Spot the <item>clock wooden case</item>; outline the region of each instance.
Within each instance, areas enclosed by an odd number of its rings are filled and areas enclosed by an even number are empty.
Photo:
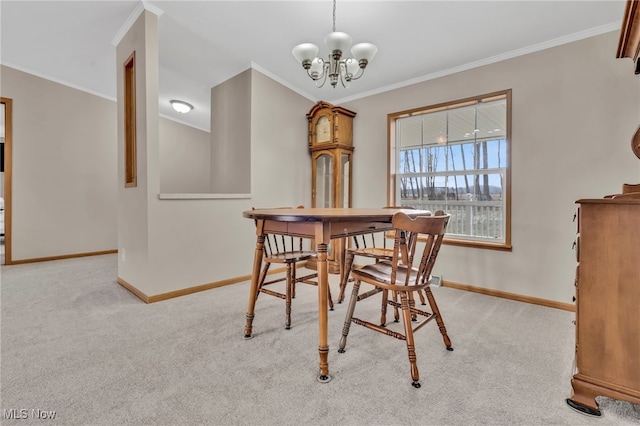
[[[312,159],[312,195],[311,206],[315,208],[346,208],[351,207],[351,189],[353,146],[353,119],[357,113],[344,108],[321,101],[312,107],[307,116],[309,125],[308,144]],[[341,250],[339,242],[332,243],[328,250],[328,265],[330,273],[340,273],[339,264],[337,260]],[[313,261],[308,266],[313,267]]]

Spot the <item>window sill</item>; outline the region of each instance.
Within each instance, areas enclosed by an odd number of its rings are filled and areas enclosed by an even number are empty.
[[[444,237],[446,238],[442,241],[444,245],[449,245],[467,247],[483,249],[497,250],[502,251],[512,251],[512,247],[510,243],[495,243],[475,241],[453,239]]]

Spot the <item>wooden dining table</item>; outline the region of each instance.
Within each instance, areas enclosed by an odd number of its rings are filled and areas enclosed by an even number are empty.
[[[328,358],[329,351],[328,338],[328,281],[327,248],[332,239],[344,239],[351,236],[378,231],[392,230],[392,216],[398,212],[403,212],[412,217],[431,214],[426,210],[383,208],[279,208],[275,209],[257,209],[243,212],[243,217],[255,220],[257,240],[255,250],[244,337],[250,340],[253,331],[252,326],[258,289],[258,281],[263,259],[263,249],[266,233],[309,238],[314,240],[317,257],[318,288],[319,360],[319,368],[318,381],[325,383],[330,381]]]

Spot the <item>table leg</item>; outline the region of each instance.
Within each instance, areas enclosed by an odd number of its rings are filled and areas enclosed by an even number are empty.
[[[318,381],[325,383],[331,380],[329,373],[328,358],[329,351],[328,340],[328,276],[327,253],[327,243],[317,244],[317,249],[318,257],[317,261],[318,283],[318,304],[319,326],[319,370]]]
[[[258,289],[258,283],[262,264],[264,243],[265,239],[264,235],[259,234],[257,238],[256,248],[255,250],[253,267],[251,283],[246,320],[244,339],[252,339],[252,325]]]

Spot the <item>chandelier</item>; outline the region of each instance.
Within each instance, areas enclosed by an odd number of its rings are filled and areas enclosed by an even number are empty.
[[[377,53],[377,47],[370,43],[359,43],[350,48],[353,58],[343,58],[343,53],[347,51],[351,45],[352,39],[350,35],[343,32],[336,32],[336,0],[333,0],[333,31],[323,39],[330,52],[326,60],[317,56],[319,49],[314,43],[302,43],[293,48],[292,53],[306,71],[308,75],[315,83],[316,87],[323,87],[328,77],[331,85],[335,88],[339,80],[346,89],[352,80],[357,80],[363,75],[368,63]]]

